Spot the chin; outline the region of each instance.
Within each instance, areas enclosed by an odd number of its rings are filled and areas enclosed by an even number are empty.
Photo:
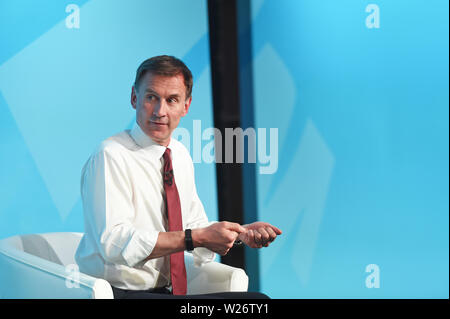
[[[155,133],[153,130],[151,133],[150,131],[149,137],[153,139],[152,140],[159,144],[164,144],[169,141],[170,137],[165,134],[155,134]]]

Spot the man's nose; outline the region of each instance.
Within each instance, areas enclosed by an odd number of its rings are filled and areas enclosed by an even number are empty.
[[[157,116],[158,117],[162,117],[166,115],[166,107],[164,100],[161,100],[156,103],[154,108],[153,111],[153,115]]]

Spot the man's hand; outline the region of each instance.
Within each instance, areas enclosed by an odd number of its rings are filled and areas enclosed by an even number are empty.
[[[226,255],[233,246],[234,241],[237,239],[238,235],[246,232],[246,228],[236,223],[228,222],[219,222],[213,224],[208,227],[204,228],[194,229],[192,231],[192,238],[194,243],[194,247],[205,247],[212,251],[216,252],[222,256]]]
[[[270,243],[274,241],[277,236],[282,234],[282,231],[276,227],[268,223],[264,222],[254,222],[254,223],[242,226],[248,231],[239,233],[238,239],[242,241],[247,245],[252,248],[257,248],[268,247]]]

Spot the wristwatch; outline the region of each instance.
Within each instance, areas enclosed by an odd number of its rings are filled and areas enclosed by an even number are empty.
[[[193,251],[194,249],[194,247],[191,233],[191,229],[186,229],[185,232],[185,246],[187,251]]]
[[[244,243],[240,240],[236,240],[235,242],[234,240],[233,246],[239,246],[243,244]]]

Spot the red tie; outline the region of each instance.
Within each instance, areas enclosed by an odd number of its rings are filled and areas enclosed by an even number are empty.
[[[165,153],[163,154],[164,162],[164,188],[166,195],[166,205],[168,217],[169,231],[182,231],[183,229],[180,200],[173,173],[171,154],[171,150],[167,147]],[[187,289],[187,285],[186,272],[184,260],[184,252],[182,251],[170,255],[170,262],[171,276],[173,295],[186,295]]]

